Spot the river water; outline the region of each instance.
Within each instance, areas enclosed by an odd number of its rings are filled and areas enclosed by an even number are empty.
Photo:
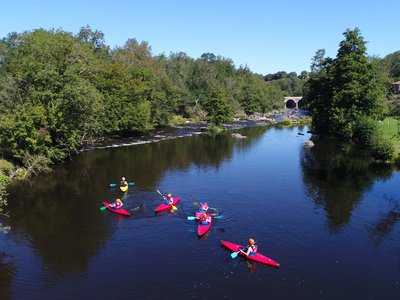
[[[242,299],[246,298],[271,299],[399,299],[400,288],[400,172],[393,168],[368,165],[368,159],[361,150],[351,145],[331,140],[316,141],[312,149],[303,148],[303,143],[310,138],[307,127],[282,128],[261,126],[234,130],[248,138],[235,140],[230,133],[214,137],[199,134],[151,143],[142,143],[128,147],[115,147],[84,152],[55,169],[52,173],[35,177],[32,181],[13,185],[9,191],[9,218],[2,217],[2,222],[12,228],[8,234],[0,236],[0,299]],[[281,266],[277,268],[250,262],[241,257],[231,259],[230,251],[220,246],[221,239],[245,245],[250,236],[257,241],[259,252],[279,262]],[[224,217],[215,220],[206,237],[198,238],[195,222],[186,219],[196,211],[193,202],[206,201]],[[110,188],[109,183],[118,183],[122,175],[134,183],[125,198],[124,207],[133,214],[129,217],[121,217],[109,211],[99,210],[103,201],[110,201],[124,195],[118,189]],[[181,197],[176,211],[155,214],[154,209],[162,200],[155,190]]]

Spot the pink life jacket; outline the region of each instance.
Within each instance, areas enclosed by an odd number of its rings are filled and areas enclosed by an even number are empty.
[[[118,209],[122,207],[123,206],[122,202],[116,202],[115,204],[115,208]]]

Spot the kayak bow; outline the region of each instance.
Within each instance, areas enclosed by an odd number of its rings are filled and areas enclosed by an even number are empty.
[[[201,221],[198,223],[197,232],[199,236],[201,236],[205,234],[207,232],[208,232],[212,224],[212,219],[211,215],[207,215],[207,217],[210,217],[210,220],[209,224],[205,225],[201,224]]]

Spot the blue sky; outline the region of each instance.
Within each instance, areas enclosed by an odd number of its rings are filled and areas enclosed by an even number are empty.
[[[245,1],[231,0],[163,0],[116,0],[112,1],[72,0],[41,0],[21,1],[16,0],[1,2],[0,38],[6,37],[9,32],[21,32],[38,28],[61,29],[76,34],[82,26],[88,25],[93,29],[101,30],[105,35],[106,44],[112,47],[121,46],[130,38],[148,42],[152,48],[153,55],[182,51],[192,58],[199,58],[202,53],[209,52],[232,59],[236,67],[246,65],[253,71],[264,75],[280,71],[293,72],[309,71],[311,60],[318,49],[325,49],[327,56],[335,58],[344,30],[358,27],[367,43],[368,54],[383,57],[400,49],[399,28],[400,28],[399,5],[397,0],[374,1],[370,0],[337,0],[333,1],[315,0],[292,1],[286,0],[249,0]]]

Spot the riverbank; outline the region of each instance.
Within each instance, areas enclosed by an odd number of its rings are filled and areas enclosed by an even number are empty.
[[[119,147],[126,147],[141,144],[163,141],[168,139],[184,137],[203,134],[207,133],[207,129],[213,124],[203,121],[194,123],[186,122],[184,124],[167,126],[163,126],[151,131],[137,133],[127,137],[122,137],[118,136],[108,138],[101,142],[86,147],[81,151],[90,151],[98,149],[114,148]],[[305,123],[309,123],[309,117],[306,110],[293,110],[288,109],[284,110],[277,110],[264,114],[257,113],[249,116],[245,119],[234,118],[231,122],[222,125],[226,130],[235,130],[250,127],[258,126],[279,125],[279,124],[287,126],[294,125],[299,125],[300,122],[305,121]]]

